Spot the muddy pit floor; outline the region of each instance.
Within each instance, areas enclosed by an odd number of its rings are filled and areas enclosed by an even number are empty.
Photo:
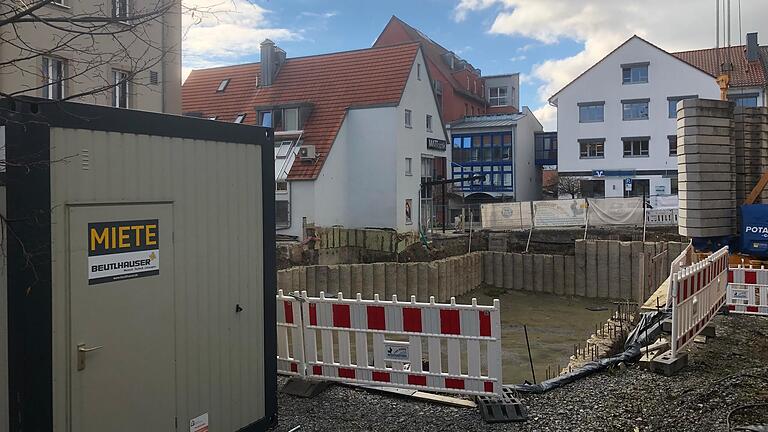
[[[331,386],[326,391],[312,399],[304,399],[279,393],[279,423],[273,431],[288,431],[300,426],[295,432],[317,431],[654,431],[726,431],[726,420],[729,414],[731,431],[735,426],[768,423],[768,405],[731,411],[742,405],[768,403],[768,318],[738,315],[716,316],[717,336],[703,344],[694,344],[689,351],[689,365],[674,377],[666,377],[643,370],[635,365],[596,374],[561,388],[539,395],[521,395],[522,402],[529,409],[529,420],[522,423],[490,424],[483,422],[477,409],[457,408],[396,397],[338,385]],[[277,384],[280,388],[285,381],[282,376]]]

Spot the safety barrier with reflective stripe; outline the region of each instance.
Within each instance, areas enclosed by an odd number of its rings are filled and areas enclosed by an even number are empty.
[[[278,295],[278,319],[288,316],[288,307],[293,313],[293,324],[302,318],[304,363],[298,361],[299,355],[288,352],[289,341],[278,333],[278,362],[280,372],[300,374],[303,369],[306,376],[351,383],[407,388],[450,393],[477,395],[498,394],[502,393],[500,302],[494,299],[494,306],[479,306],[474,298],[471,305],[457,305],[453,297],[450,304],[436,304],[432,296],[429,303],[416,303],[414,295],[409,302],[398,301],[395,295],[391,301],[381,301],[376,294],[373,300],[362,300],[359,293],[356,299],[344,299],[340,293],[335,298],[325,298],[324,292],[317,298],[307,297],[306,292],[302,293],[299,300],[303,315],[296,317],[296,298],[283,296],[281,291]],[[277,327],[287,329],[291,322]]]
[[[277,296],[277,368],[280,373],[292,375],[305,375],[304,353],[302,316],[301,304],[297,292],[295,296],[284,296],[281,289]]]
[[[668,308],[672,306],[673,292],[673,285],[672,281],[674,274],[680,271],[684,268],[692,264],[694,253],[694,251],[691,243],[689,242],[685,249],[670,263],[670,274],[668,286],[666,307]]]
[[[768,270],[762,267],[760,268],[737,266],[729,269],[728,278],[729,283],[757,285],[768,285]]]
[[[672,294],[672,323],[671,350],[674,359],[678,352],[692,341],[710,321],[721,307],[725,304],[726,297],[728,261],[728,248],[724,247],[703,260],[682,269],[672,274],[670,282]]]

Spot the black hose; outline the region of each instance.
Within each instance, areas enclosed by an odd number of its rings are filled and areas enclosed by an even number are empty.
[[[590,362],[581,367],[570,372],[542,382],[537,384],[524,384],[507,386],[516,391],[524,393],[543,393],[553,389],[558,388],[592,374],[622,362],[629,362],[640,357],[642,347],[651,344],[662,332],[662,321],[670,316],[670,312],[664,311],[642,313],[639,324],[629,334],[624,346],[624,351],[614,356]]]

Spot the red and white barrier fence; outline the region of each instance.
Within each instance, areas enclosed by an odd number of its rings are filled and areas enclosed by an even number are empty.
[[[304,291],[298,299],[278,293],[278,370],[282,372],[350,383],[407,388],[448,393],[479,395],[502,394],[500,304],[496,299],[493,306],[479,306],[474,298],[471,305],[457,305],[453,297],[450,304],[436,304],[432,296],[429,303],[417,303],[414,296],[407,302],[398,301],[395,295],[391,301],[380,301],[377,295],[371,300],[362,300],[359,293],[356,299],[344,299],[340,292],[336,298],[325,298],[322,292],[319,298],[308,297]],[[286,332],[295,330],[294,324],[299,324],[303,331],[303,340],[292,333],[290,342]],[[302,316],[295,315],[297,303],[301,305]]]
[[[692,341],[710,321],[721,307],[725,304],[728,279],[726,273],[728,269],[728,248],[724,247],[703,260],[682,269],[672,274],[670,279],[672,311],[672,326],[671,345],[672,357],[676,358],[678,352]]]
[[[768,269],[762,268],[742,267],[738,267],[729,269],[728,277],[727,304],[728,310],[733,313],[737,313],[768,316]]]
[[[672,280],[674,275],[685,267],[689,266],[693,263],[694,257],[694,250],[690,242],[686,247],[670,264],[670,274],[668,286],[666,307],[672,307],[673,291],[673,285]]]

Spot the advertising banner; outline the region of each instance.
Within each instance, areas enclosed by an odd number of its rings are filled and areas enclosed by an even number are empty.
[[[587,205],[585,199],[574,199],[570,200],[537,201],[533,203],[534,219],[534,225],[538,227],[557,226],[580,226],[585,224]]]
[[[520,230],[529,229],[532,223],[531,202],[512,202],[508,203],[481,204],[481,221],[483,229],[496,230]]]
[[[615,225],[643,225],[643,197],[632,197],[630,198],[608,198],[602,199],[592,198],[588,199],[589,207],[589,226]]]
[[[89,223],[87,228],[88,246],[88,281],[89,285],[111,282],[132,278],[143,277],[158,275],[160,270],[159,241],[159,221],[156,219],[146,220]]]

